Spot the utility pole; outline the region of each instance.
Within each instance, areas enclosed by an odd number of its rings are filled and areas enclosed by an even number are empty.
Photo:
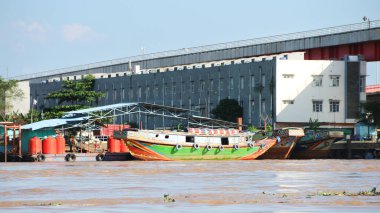
[[[376,84],[379,84],[379,62],[376,62]]]

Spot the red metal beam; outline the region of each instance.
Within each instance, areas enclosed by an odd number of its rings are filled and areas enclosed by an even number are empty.
[[[357,43],[326,47],[310,49],[305,50],[305,60],[339,60],[346,55],[357,55],[359,54],[364,56],[365,61],[380,61],[380,41],[370,41],[372,42]]]

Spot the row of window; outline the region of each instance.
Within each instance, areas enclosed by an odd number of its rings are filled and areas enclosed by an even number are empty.
[[[315,87],[322,87],[323,85],[323,75],[312,75],[313,81],[312,85]],[[339,87],[339,82],[340,76],[338,75],[331,75],[329,76],[330,82],[330,86],[335,87]],[[283,78],[287,79],[291,79],[294,78],[294,74],[283,74]]]
[[[206,87],[206,83],[205,80],[200,80],[199,85],[200,91],[204,91]],[[231,90],[234,89],[234,83],[235,81],[233,77],[230,77],[228,86]],[[241,75],[240,80],[240,88],[244,90],[245,82],[245,77]],[[191,92],[195,92],[195,81],[190,81],[189,84],[190,90]],[[219,88],[225,88],[225,80],[224,78],[220,78],[219,83]],[[210,78],[209,83],[209,87],[210,91],[214,90],[214,80]],[[255,87],[255,76],[252,75],[250,81],[252,89],[253,88]],[[262,75],[260,85],[264,87],[265,85],[266,79],[265,75]],[[172,88],[174,94],[176,90],[176,82],[172,82]],[[186,91],[185,90],[185,82],[182,82],[181,85],[182,92]],[[169,86],[168,85],[166,82],[163,89],[167,90]],[[100,84],[98,84],[98,91],[100,91]],[[107,90],[107,86],[105,85],[104,89]],[[154,86],[158,89],[158,84]],[[115,89],[115,85],[113,85],[112,88]]]
[[[313,84],[311,84],[315,87],[322,87],[323,85],[323,75],[316,75],[312,76],[313,78]],[[331,75],[329,76],[330,81],[330,85],[328,86],[335,87],[339,87],[339,83],[340,77],[339,75]]]
[[[340,83],[340,75],[330,75],[329,78],[329,86],[332,87],[339,87]],[[313,78],[312,85],[314,87],[322,87],[323,85],[323,75],[313,75],[312,78]],[[365,76],[360,76],[360,83],[359,81],[360,92],[365,92],[365,80],[366,82]],[[294,78],[294,74],[283,74],[283,78],[287,79],[291,79]]]
[[[202,79],[199,84],[199,88],[200,92],[204,92],[206,88],[206,82]],[[154,85],[153,87],[152,85],[154,96],[158,96],[159,92],[159,87],[158,85]],[[194,81],[190,81],[190,92],[193,93],[195,92],[195,83]],[[177,92],[177,87],[176,82],[172,82],[172,94],[176,94]],[[164,90],[164,94],[168,94],[169,90],[169,85],[165,83],[163,88]],[[145,96],[149,96],[151,91],[151,87],[147,86],[145,89]],[[234,88],[234,79],[230,78],[229,87],[232,91]],[[142,87],[140,86],[137,91],[137,95],[140,99],[142,96]],[[210,82],[210,91],[213,91],[214,85],[214,80],[210,78],[209,84]],[[244,89],[244,77],[240,77],[240,85],[241,89]],[[185,82],[182,82],[180,90],[181,93],[185,93]],[[130,99],[131,97],[132,99],[134,95],[132,87],[128,89]],[[220,84],[219,88],[223,89],[224,87],[224,80],[222,77],[219,82]],[[262,75],[262,81],[261,86],[265,87],[265,75]],[[121,90],[121,97],[125,98],[125,90],[123,87]],[[113,89],[114,95],[113,93],[113,97],[116,101],[117,94],[117,90]],[[251,76],[252,88],[254,88],[254,76]],[[108,91],[105,86],[105,92],[106,94],[105,98],[108,99]],[[101,92],[100,87],[100,83],[98,86],[98,92]],[[115,88],[115,86],[112,87]]]
[[[339,112],[339,107],[340,101],[338,100],[329,100],[329,111],[332,112]],[[319,100],[317,101],[313,101],[313,112],[323,112],[323,101]]]
[[[323,85],[323,75],[314,75],[313,74],[312,79],[313,77],[312,86],[317,87],[322,87]],[[331,75],[329,76],[330,84],[329,86],[334,87],[339,87],[339,85],[340,75]],[[283,74],[283,78],[287,79],[291,79],[294,78],[294,74]]]
[[[313,112],[323,112],[323,101],[321,100],[313,100],[312,102]],[[330,112],[339,112],[339,107],[340,101],[338,100],[329,100],[329,108]],[[283,100],[283,104],[294,104],[294,100]]]

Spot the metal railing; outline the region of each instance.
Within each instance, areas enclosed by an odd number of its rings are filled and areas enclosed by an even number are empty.
[[[355,31],[371,29],[380,27],[380,20],[373,20],[375,21],[370,21],[353,24],[324,28],[315,30],[292,33],[258,38],[236,41],[216,44],[187,48],[140,55],[117,59],[76,66],[41,72],[11,77],[11,79],[23,80],[56,75],[95,68],[119,64],[153,59],[176,56],[192,54],[196,53],[220,50],[247,46],[291,40],[307,38],[341,33]]]

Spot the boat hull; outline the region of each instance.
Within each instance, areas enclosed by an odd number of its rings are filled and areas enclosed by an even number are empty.
[[[325,139],[311,143],[308,143],[304,142],[299,144],[294,150],[294,151],[291,156],[292,159],[324,159],[329,158],[330,151],[332,146],[334,143],[335,139],[333,138],[328,138],[330,139]]]
[[[133,157],[142,160],[153,161],[190,160],[251,160],[255,159],[267,151],[271,147],[276,144],[276,139],[268,139],[261,141],[259,146],[247,147],[243,147],[236,149],[232,147],[226,147],[222,150],[217,147],[214,147],[209,150],[205,147],[200,147],[197,149],[192,146],[184,146],[179,149],[172,145],[149,143],[141,141],[128,139],[126,143]]]
[[[290,137],[281,138],[281,142],[279,142],[274,146],[269,149],[269,150],[259,157],[259,159],[288,159],[293,150],[295,146],[297,141],[297,137],[292,137],[294,136]]]

